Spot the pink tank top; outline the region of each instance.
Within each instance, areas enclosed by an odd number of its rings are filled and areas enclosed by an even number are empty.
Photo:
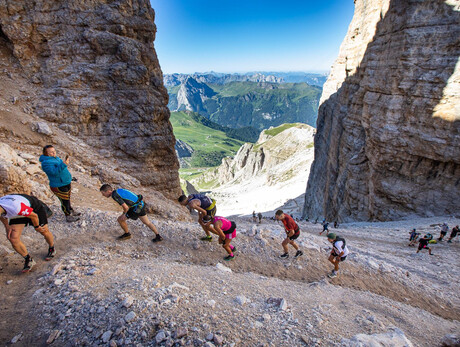
[[[225,218],[223,217],[216,216],[213,220],[213,222],[214,226],[217,221],[221,221],[222,223],[222,228],[221,226],[222,231],[226,231],[230,229],[231,227],[231,222]]]

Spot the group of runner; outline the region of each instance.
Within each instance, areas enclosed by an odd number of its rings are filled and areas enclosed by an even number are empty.
[[[428,249],[429,255],[433,255],[432,250],[429,246],[430,243],[435,243],[443,241],[443,239],[447,234],[449,228],[445,221],[441,226],[440,237],[436,240],[434,240],[432,233],[428,233],[423,237],[419,239],[419,235],[421,235],[415,228],[410,231],[409,242],[408,246],[415,246],[416,243],[419,242],[418,248],[416,252],[417,253],[424,249]],[[459,234],[460,230],[459,225],[455,225],[457,226],[453,227],[447,242],[452,244],[452,240]]]
[[[48,226],[48,218],[53,214],[46,204],[33,196],[25,194],[10,194],[0,198],[0,220],[4,225],[8,239],[17,253],[24,257],[24,263],[23,272],[29,272],[36,263],[21,240],[21,234],[26,226],[31,225],[44,237],[48,245],[48,252],[44,260],[52,260],[56,254],[53,235]],[[228,254],[223,260],[229,261],[235,258],[236,247],[230,243],[236,236],[236,223],[221,216],[216,216],[216,201],[203,194],[193,194],[188,196],[182,194],[178,199],[180,204],[198,212],[198,222],[206,234],[200,240],[207,241],[212,241],[212,234],[217,235],[219,243]],[[43,147],[43,154],[40,158],[43,170],[48,176],[51,191],[58,197],[67,222],[71,223],[79,220],[81,214],[73,209],[70,202],[72,177],[68,169],[70,159],[67,155],[64,161],[57,156],[55,148],[51,145]],[[124,233],[117,238],[121,240],[127,240],[132,237],[127,224],[128,219],[139,220],[151,230],[155,235],[152,242],[159,242],[163,240],[155,226],[148,218],[146,212],[146,205],[142,196],[123,188],[114,189],[110,184],[103,184],[100,188],[100,193],[107,198],[111,198],[120,205],[124,212],[116,219]],[[279,256],[284,259],[289,257],[289,244],[296,250],[294,258],[301,257],[303,253],[295,241],[300,236],[300,229],[298,225],[290,215],[279,209],[275,215],[275,219],[282,222],[287,236],[281,243],[284,252]],[[335,266],[328,277],[336,277],[339,269],[339,263],[345,260],[348,254],[348,250],[345,240],[332,232],[326,235],[333,246],[329,260]],[[323,232],[328,230],[323,220]]]

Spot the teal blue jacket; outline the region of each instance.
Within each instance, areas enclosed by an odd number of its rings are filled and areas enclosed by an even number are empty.
[[[50,187],[60,187],[65,186],[71,183],[72,177],[68,169],[66,164],[58,157],[54,157],[41,155],[39,159],[41,163],[43,171],[47,174],[49,181]]]

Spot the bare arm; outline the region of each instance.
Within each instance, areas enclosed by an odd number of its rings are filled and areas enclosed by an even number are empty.
[[[217,232],[217,233],[220,237],[220,238],[225,240],[225,235],[222,230],[221,227],[222,226],[222,222],[221,221],[217,221],[215,225],[215,229]]]
[[[123,209],[123,214],[126,214],[129,210],[129,206],[125,203],[124,202],[121,206]]]
[[[189,206],[194,209],[199,213],[200,218],[201,218],[206,215],[207,215],[207,211],[202,208],[202,207],[198,205],[198,201],[194,201],[194,202],[189,203]]]

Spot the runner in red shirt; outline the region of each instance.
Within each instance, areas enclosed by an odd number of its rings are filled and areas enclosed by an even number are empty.
[[[300,234],[300,230],[298,226],[294,220],[289,215],[285,213],[281,210],[278,210],[275,215],[275,218],[283,223],[287,237],[283,240],[282,245],[284,252],[279,258],[289,258],[288,249],[288,244],[291,244],[297,251],[294,257],[296,258],[304,254],[299,248],[298,245],[293,241],[298,238]]]

